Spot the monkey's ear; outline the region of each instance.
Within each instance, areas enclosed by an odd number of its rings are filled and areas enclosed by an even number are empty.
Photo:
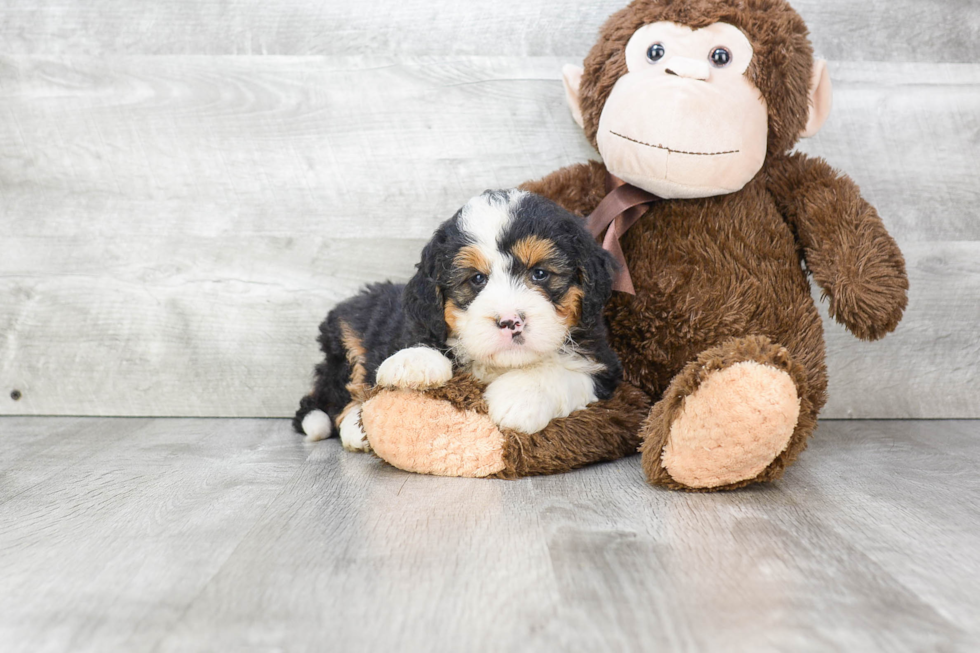
[[[563,82],[566,95],[566,99],[572,114],[573,119],[580,127],[584,128],[584,122],[580,105],[580,89],[581,81],[584,70],[582,67],[571,64],[566,64],[562,69]]]
[[[801,136],[807,138],[814,136],[821,128],[830,114],[832,103],[832,86],[827,67],[826,61],[822,59],[815,59],[809,95],[810,112],[807,124]]]
[[[445,348],[448,335],[447,325],[445,321],[443,295],[437,280],[438,270],[438,259],[441,252],[435,242],[430,242],[424,249],[415,274],[406,285],[403,297],[405,313],[407,318],[409,335],[414,341],[409,346],[423,345],[441,349]]]

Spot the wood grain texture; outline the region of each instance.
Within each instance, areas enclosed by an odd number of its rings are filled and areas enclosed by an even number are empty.
[[[43,264],[37,275],[0,277],[0,293],[17,301],[16,312],[0,309],[0,333],[4,333],[4,411],[43,414],[175,415],[285,415],[308,389],[313,367],[321,357],[315,339],[325,308],[357,292],[362,283],[404,275],[414,263],[423,242],[316,236],[298,238],[229,236],[225,238],[112,236],[93,247],[85,235],[44,238],[15,238],[0,242],[0,257],[28,269]],[[23,397],[14,403],[8,395],[15,387]]]
[[[559,60],[466,57],[399,59],[367,57],[314,58],[240,57],[136,57],[58,61],[8,56],[0,61],[0,162],[6,223],[18,235],[81,234],[103,237],[131,234],[222,236],[231,233],[303,237],[312,233],[372,237],[429,239],[433,226],[446,219],[473,193],[514,184],[542,172],[586,158],[592,152],[569,117],[557,85]]]
[[[109,650],[152,650],[147,643],[165,635],[281,490],[308,453],[261,421],[229,423],[223,430],[201,421],[104,420],[97,422],[65,418],[39,423],[28,420],[4,420],[0,426],[5,451],[18,459],[4,472],[0,501],[3,516],[0,540],[0,583],[4,616],[0,625],[0,646],[6,651]]]
[[[32,418],[0,418],[5,453],[0,486],[0,643],[5,653],[76,651],[441,651],[636,650],[719,651],[971,651],[980,637],[980,552],[980,485],[974,472],[980,456],[980,422],[824,421],[801,460],[776,484],[723,494],[681,494],[647,486],[636,457],[552,477],[507,481],[437,478],[403,473],[368,455],[344,453],[336,439],[310,445],[302,443],[285,421]]]
[[[595,155],[563,106],[557,57],[246,57],[137,56],[56,58],[8,56],[0,58],[0,292],[0,414],[51,414],[284,416],[291,413],[317,358],[316,326],[329,307],[367,281],[408,278],[424,239],[468,197],[489,187],[506,187]],[[980,169],[980,65],[835,63],[836,109],[822,134],[800,145],[854,176],[909,256],[913,301],[898,333],[879,343],[863,344],[827,321],[831,390],[827,417],[970,417],[980,415],[978,319],[980,222],[976,218]],[[7,397],[16,388],[24,398],[15,402]]]
[[[50,0],[7,0],[0,16],[0,42],[7,53],[43,55],[190,54],[350,55],[355,53],[421,55],[557,55],[582,59],[595,38],[599,28],[609,15],[627,4],[627,0],[559,1],[498,0],[493,3],[472,3],[455,0],[366,0],[359,2],[297,0],[277,4],[256,0],[201,0],[190,4],[179,0],[159,0],[150,4],[129,0],[100,0],[96,3],[61,3]],[[817,52],[828,59],[865,61],[980,62],[980,13],[974,0],[794,0],[793,5],[809,24]]]
[[[829,401],[822,414],[839,418],[973,417],[980,411],[980,250],[980,242],[919,242],[903,240],[901,244],[908,268],[911,286],[909,307],[896,332],[877,342],[869,343],[858,340],[828,317],[825,303],[818,304],[824,318],[829,374]]]

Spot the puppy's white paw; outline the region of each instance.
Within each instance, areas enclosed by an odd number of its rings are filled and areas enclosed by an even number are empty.
[[[320,410],[312,410],[304,417],[301,425],[304,433],[306,442],[316,442],[330,437],[332,429],[331,421],[328,415],[324,412]]]
[[[511,429],[527,434],[539,432],[559,413],[557,403],[550,393],[542,392],[536,383],[529,383],[517,375],[509,373],[503,375],[490,384],[484,392],[484,397],[487,403],[490,417],[498,426]]]
[[[487,403],[490,417],[498,426],[529,434],[542,430],[553,419],[566,416],[596,400],[593,381],[589,375],[554,367],[543,367],[523,370],[515,370],[505,373],[489,384],[483,395]]]
[[[361,407],[359,406],[350,410],[342,420],[339,428],[341,441],[344,448],[349,451],[356,452],[365,452],[371,450],[366,436],[360,424]]]
[[[427,347],[413,347],[401,350],[388,358],[379,366],[376,376],[377,385],[388,387],[418,389],[442,386],[452,378],[453,370],[451,360],[437,350]]]

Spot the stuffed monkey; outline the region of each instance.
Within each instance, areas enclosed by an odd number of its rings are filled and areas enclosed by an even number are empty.
[[[625,381],[612,399],[556,421],[532,436],[499,429],[488,419],[480,388],[465,377],[431,393],[377,388],[362,411],[362,421],[375,454],[404,470],[447,475],[512,477],[556,472],[641,451],[643,468],[650,483],[677,489],[721,490],[779,478],[805,447],[826,398],[827,377],[821,320],[811,297],[810,276],[829,301],[830,315],[860,339],[875,340],[895,329],[906,306],[908,285],[902,253],[853,181],[820,159],[790,152],[799,138],[816,134],[830,111],[832,89],[824,61],[815,60],[804,22],[785,0],[637,0],[608,19],[582,67],[566,66],[563,73],[566,96],[574,118],[603,160],[570,166],[523,185],[588,220],[593,232],[625,266],[606,312],[613,347],[623,362]]]

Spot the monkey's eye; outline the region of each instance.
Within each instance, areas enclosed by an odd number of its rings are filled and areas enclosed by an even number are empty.
[[[730,64],[732,59],[732,55],[731,51],[724,47],[716,47],[711,53],[709,58],[714,66],[720,68],[724,67]]]
[[[660,61],[665,55],[665,48],[663,44],[658,42],[651,45],[648,49],[646,54],[649,61],[653,63]]]
[[[481,273],[477,273],[470,277],[468,281],[472,285],[477,288],[483,287],[487,282],[487,276]]]
[[[538,283],[546,281],[550,277],[550,273],[546,270],[539,268],[534,268],[531,272],[531,280]]]

